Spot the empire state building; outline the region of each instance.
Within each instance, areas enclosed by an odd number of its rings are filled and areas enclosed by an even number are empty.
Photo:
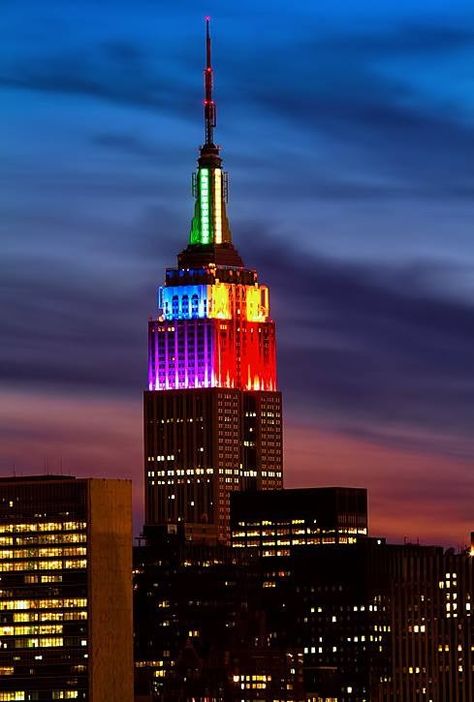
[[[177,256],[177,268],[167,269],[164,284],[159,287],[157,316],[149,322],[148,343],[148,389],[144,394],[145,512],[145,527],[165,525],[172,529],[184,529],[186,540],[212,543],[229,541],[230,492],[245,489],[277,489],[282,487],[282,426],[281,393],[277,390],[275,324],[270,315],[269,288],[258,281],[257,271],[246,267],[233,243],[226,210],[228,190],[227,172],[223,172],[219,146],[214,143],[216,111],[213,95],[213,77],[209,23],[206,19],[206,66],[204,72],[205,95],[204,106],[205,140],[200,149],[197,171],[193,177],[194,212],[187,247]]]

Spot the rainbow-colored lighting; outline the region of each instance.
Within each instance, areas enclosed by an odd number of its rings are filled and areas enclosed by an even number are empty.
[[[217,282],[211,285],[160,286],[158,296],[158,306],[164,319],[168,321],[187,319],[223,319],[230,320],[234,318],[250,322],[266,322],[269,318],[269,298],[268,287],[264,285],[246,285]]]
[[[269,318],[269,299],[267,286],[225,283],[218,281],[212,285],[162,286],[159,290],[159,305],[161,313],[158,319],[150,322],[149,337],[149,390],[156,390],[217,387],[239,388],[249,390],[276,390],[275,324]]]

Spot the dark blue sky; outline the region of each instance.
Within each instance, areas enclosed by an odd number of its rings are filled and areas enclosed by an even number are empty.
[[[173,11],[165,3],[146,1],[87,2],[3,0],[0,30],[0,86],[3,113],[1,183],[1,324],[0,371],[4,392],[1,469],[38,470],[61,459],[69,470],[140,476],[140,393],[145,380],[146,318],[153,312],[155,287],[187,238],[192,211],[190,177],[202,136],[201,107],[204,14],[212,15],[219,141],[231,180],[230,215],[234,238],[244,258],[270,284],[280,343],[280,377],[286,400],[288,484],[341,482],[370,486],[375,525],[398,537],[404,533],[463,541],[472,517],[474,441],[474,223],[474,11],[470,2],[256,2],[180,2]],[[95,429],[105,414],[111,428],[106,440]],[[74,441],[75,408],[81,415],[81,432]],[[399,509],[414,499],[413,516]]]

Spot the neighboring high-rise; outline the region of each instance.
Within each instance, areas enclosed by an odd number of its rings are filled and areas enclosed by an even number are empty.
[[[145,526],[175,524],[184,528],[187,540],[229,541],[229,496],[232,491],[251,488],[273,489],[282,487],[282,449],[281,394],[277,389],[276,368],[275,325],[271,318],[268,287],[258,282],[257,271],[245,267],[233,243],[226,211],[228,185],[218,147],[214,142],[216,110],[212,92],[211,42],[207,20],[204,116],[205,120],[205,141],[200,150],[197,172],[192,180],[196,204],[187,248],[179,254],[177,268],[167,269],[165,284],[159,288],[158,317],[149,322],[149,350],[148,390],[144,398],[145,479]]]
[[[247,555],[256,554],[263,557],[284,556],[290,555],[291,547],[324,544],[353,544],[367,536],[368,530],[367,501],[367,490],[359,488],[339,487],[327,487],[325,488],[307,488],[266,491],[247,491],[234,494],[231,500],[231,541],[234,549],[245,549]]]
[[[23,701],[80,700],[90,702],[131,702],[133,691],[131,560],[132,540],[131,513],[131,482],[120,480],[81,479],[58,476],[37,476],[30,478],[0,478],[0,702]]]

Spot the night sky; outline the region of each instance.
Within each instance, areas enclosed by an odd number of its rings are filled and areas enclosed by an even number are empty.
[[[338,2],[327,0],[208,2],[185,0],[172,4],[155,1],[2,0],[0,32],[1,150],[1,342],[0,471],[4,474],[46,471],[134,478],[137,529],[141,518],[142,461],[141,394],[146,382],[146,333],[148,316],[155,312],[155,289],[187,240],[193,207],[190,183],[202,139],[202,71],[204,59],[204,15],[212,17],[218,128],[216,134],[230,178],[229,212],[234,240],[244,259],[270,285],[279,343],[279,376],[285,404],[286,486],[347,485],[369,487],[372,534],[462,546],[473,528],[474,460],[474,18],[472,2],[421,0]]]

